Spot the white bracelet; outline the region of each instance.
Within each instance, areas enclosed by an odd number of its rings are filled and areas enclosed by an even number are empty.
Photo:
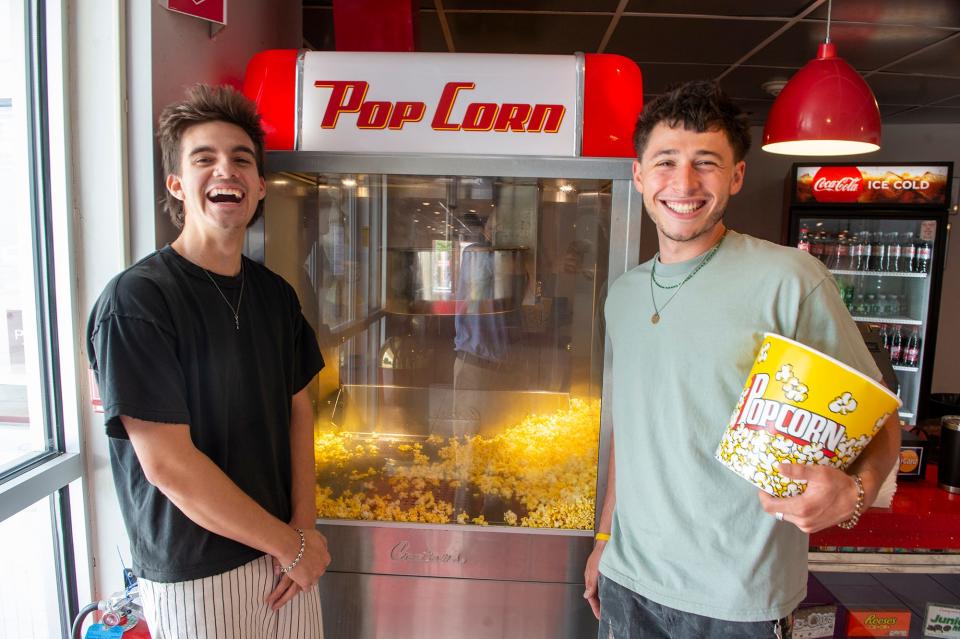
[[[294,569],[302,558],[305,551],[305,536],[303,530],[299,528],[295,528],[300,538],[300,547],[298,553],[290,565],[281,569],[281,573],[286,574]]]

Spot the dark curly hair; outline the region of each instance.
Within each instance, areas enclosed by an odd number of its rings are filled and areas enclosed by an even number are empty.
[[[168,105],[159,117],[157,136],[160,144],[164,176],[180,175],[181,141],[186,130],[192,126],[212,122],[224,122],[238,126],[246,132],[254,144],[257,169],[260,176],[264,177],[264,134],[255,105],[247,98],[232,87],[198,84],[188,88],[184,100]],[[184,224],[184,204],[167,190],[162,204],[176,228],[182,228]],[[254,223],[263,213],[264,202],[261,198],[250,224]]]
[[[691,81],[671,88],[648,103],[638,117],[633,138],[637,158],[642,157],[652,131],[661,121],[672,128],[681,125],[688,130],[699,132],[720,131],[725,133],[733,149],[734,160],[738,162],[744,158],[751,145],[748,117],[740,109],[722,90],[715,81]]]

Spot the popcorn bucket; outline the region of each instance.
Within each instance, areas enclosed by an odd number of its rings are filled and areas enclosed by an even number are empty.
[[[901,401],[882,385],[837,360],[804,345],[779,335],[766,333],[742,393],[715,455],[722,464],[773,496],[786,497],[802,494],[806,482],[785,477],[775,467],[780,463],[822,464],[844,469],[852,463],[891,414],[899,408]]]

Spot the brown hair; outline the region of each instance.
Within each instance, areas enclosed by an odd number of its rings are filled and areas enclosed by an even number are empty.
[[[652,131],[661,121],[671,128],[681,125],[686,129],[701,133],[718,130],[725,133],[733,149],[734,160],[738,162],[744,158],[751,144],[748,118],[714,81],[692,81],[671,88],[647,104],[638,118],[634,133],[634,145],[638,159],[642,157]]]
[[[159,117],[157,136],[160,144],[164,176],[180,175],[181,141],[186,130],[192,126],[212,122],[224,122],[238,126],[246,132],[254,144],[258,175],[264,177],[264,134],[255,105],[247,98],[232,87],[198,84],[188,88],[184,100],[167,105]],[[176,228],[182,228],[184,224],[184,215],[183,203],[166,190],[162,205]],[[264,202],[261,198],[250,222],[251,225],[262,215]]]

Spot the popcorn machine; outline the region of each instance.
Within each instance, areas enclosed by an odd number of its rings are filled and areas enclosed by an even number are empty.
[[[328,537],[333,561],[322,583],[326,637],[582,638],[596,632],[596,624],[582,596],[584,568],[606,479],[610,419],[604,404],[611,355],[604,336],[602,310],[608,284],[637,262],[641,204],[630,182],[631,131],[641,104],[639,70],[618,56],[539,56],[306,53],[274,51],[258,55],[249,66],[244,91],[258,102],[269,139],[268,169],[266,215],[248,234],[246,251],[292,282],[320,342],[326,365],[310,389],[316,408],[317,526]]]

